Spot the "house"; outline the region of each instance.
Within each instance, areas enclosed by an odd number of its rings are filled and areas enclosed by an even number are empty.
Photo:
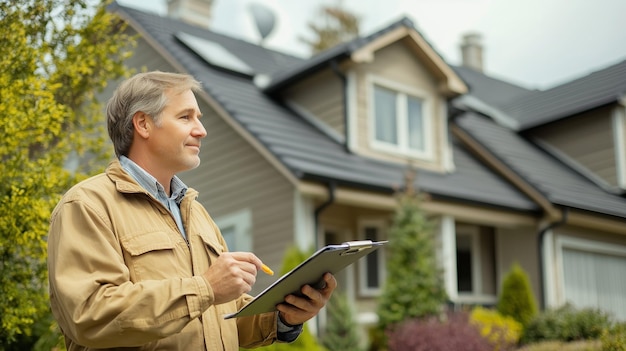
[[[394,191],[403,181],[408,164],[418,168],[416,186],[430,197],[423,207],[437,224],[438,252],[450,301],[454,305],[496,303],[502,279],[513,263],[519,263],[528,274],[536,297],[541,307],[555,307],[571,301],[574,305],[599,307],[624,320],[626,312],[626,61],[548,90],[529,90],[489,76],[481,72],[480,45],[475,36],[468,36],[464,45],[467,61],[459,68],[446,63],[406,17],[380,30],[335,47],[305,60],[197,26],[199,12],[175,8],[195,1],[171,1],[169,10],[178,17],[161,16],[113,4],[110,8],[129,23],[129,31],[139,36],[137,49],[127,64],[138,69],[188,72],[202,82],[204,91],[197,95],[208,135],[203,142],[201,167],[181,175],[184,182],[200,191],[200,198],[222,230],[231,250],[254,252],[272,267],[280,267],[284,251],[293,244],[304,249],[356,239],[385,240],[395,206]],[[360,322],[365,326],[376,322],[375,306],[385,275],[385,251],[377,251],[336,277],[353,302]],[[270,285],[272,278],[259,275],[257,289]],[[186,22],[184,13],[192,13],[196,18]]]

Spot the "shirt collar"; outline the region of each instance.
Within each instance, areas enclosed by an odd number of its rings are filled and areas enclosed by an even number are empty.
[[[145,189],[156,198],[159,198],[158,193],[160,192],[165,193],[162,185],[150,174],[130,159],[122,155],[119,159],[123,169],[130,175]],[[180,204],[188,188],[177,176],[174,176],[171,181],[170,185],[171,189],[171,194],[170,198],[174,198],[177,204]]]

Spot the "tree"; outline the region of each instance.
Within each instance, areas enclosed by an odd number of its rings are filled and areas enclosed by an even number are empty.
[[[0,184],[0,336],[0,344],[9,347],[32,337],[34,322],[45,319],[48,312],[46,253],[46,236],[51,212],[63,192],[77,180],[87,175],[94,165],[103,166],[102,160],[110,158],[104,148],[103,110],[95,94],[106,86],[106,81],[128,74],[122,62],[131,54],[127,49],[134,39],[123,33],[124,23],[106,10],[106,3],[93,4],[87,0],[33,0],[11,1],[0,0],[0,173],[2,177]],[[89,164],[68,169],[69,161],[82,159],[91,160]]]
[[[405,190],[398,194],[398,204],[389,236],[387,270],[387,278],[378,305],[379,326],[382,332],[404,320],[419,318],[439,314],[447,299],[443,281],[442,272],[437,261],[435,249],[434,226],[421,208],[421,195],[417,193],[413,187],[415,172],[411,170],[407,172]]]
[[[307,323],[305,323],[302,332],[294,342],[290,343],[276,343],[259,348],[259,350],[268,351],[327,351],[324,347],[320,345],[314,335],[308,330]],[[303,251],[293,245],[287,249],[283,259],[283,263],[280,272],[281,276],[289,272],[290,271],[306,259],[312,253]]]
[[[329,351],[360,351],[364,349],[361,347],[355,317],[346,294],[341,292],[335,291],[330,299],[326,309],[328,314],[327,321],[326,331],[322,339],[322,343]]]
[[[310,46],[312,52],[315,54],[357,37],[359,34],[360,19],[342,6],[340,0],[337,5],[333,6],[324,5],[319,8],[319,17],[315,18],[322,23],[309,22],[308,26],[314,33],[316,37],[311,40],[301,37],[300,40]]]

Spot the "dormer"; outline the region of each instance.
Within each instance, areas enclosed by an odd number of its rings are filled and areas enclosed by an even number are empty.
[[[415,28],[410,20],[405,18],[392,25],[367,37],[359,38],[321,53],[292,70],[274,77],[264,92],[274,95],[299,114],[354,153],[373,158],[400,163],[410,162],[420,168],[443,172],[452,169],[447,127],[447,103],[449,99],[467,92],[466,85],[425,40]]]

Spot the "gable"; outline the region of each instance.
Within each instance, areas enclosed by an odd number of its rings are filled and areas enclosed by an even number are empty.
[[[355,88],[352,97],[355,111],[351,111],[350,126],[352,132],[350,141],[354,151],[369,157],[378,158],[400,163],[413,162],[417,167],[441,172],[446,170],[445,150],[448,146],[447,139],[445,98],[439,92],[437,80],[431,73],[403,42],[396,42],[387,47],[377,51],[372,62],[360,64],[352,68],[350,78]],[[377,142],[376,132],[377,118],[376,94],[378,90],[396,95],[399,104],[403,104],[401,100],[414,99],[420,103],[423,125],[423,149],[413,151],[400,141],[393,145]],[[398,133],[402,133],[403,126],[397,124]]]
[[[607,187],[616,187],[620,186],[619,177],[617,151],[619,149],[616,137],[615,126],[613,122],[612,114],[615,107],[609,106],[590,111],[533,129],[527,133],[555,153],[559,158],[569,160],[584,171],[590,177],[598,178]]]

